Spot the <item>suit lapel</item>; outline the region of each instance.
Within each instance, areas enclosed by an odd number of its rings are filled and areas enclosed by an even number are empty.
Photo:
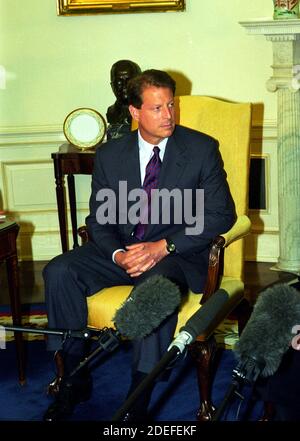
[[[185,145],[174,133],[168,140],[161,169],[158,188],[171,190],[176,187],[177,183],[186,170],[186,166],[188,162],[187,150]],[[119,181],[127,181],[127,195],[131,190],[142,187],[140,175],[140,169],[139,152],[137,131],[131,133],[131,140],[127,141],[123,151],[120,156],[119,171]],[[156,228],[160,228],[160,225],[153,225],[149,224],[146,231],[145,240],[149,237]],[[134,228],[129,224],[123,226],[129,235],[132,230]],[[128,211],[135,201],[128,201]]]
[[[170,189],[174,188],[185,169],[188,159],[186,151],[186,146],[173,134],[168,140],[166,147],[159,180],[159,188],[166,188]],[[137,131],[131,133],[131,140],[127,141],[123,151],[120,156],[119,171],[120,180],[127,180],[128,192],[133,189],[142,187],[140,176],[140,169],[139,152]]]
[[[121,154],[119,160],[120,171],[119,174],[119,180],[123,180],[127,182],[128,192],[135,188],[140,188],[141,186],[140,169],[139,152],[137,132],[133,132],[129,141],[127,141]]]
[[[168,140],[166,147],[159,179],[159,190],[164,188],[170,191],[175,188],[179,180],[185,172],[188,161],[187,151],[185,144],[181,142],[174,133]],[[146,232],[145,239],[155,232],[156,228],[160,229],[162,227],[159,225],[153,225],[149,224]]]
[[[124,191],[122,196],[126,198],[126,202],[127,215],[130,208],[136,201],[128,201],[128,195],[130,191],[137,188],[141,188],[140,163],[139,156],[139,152],[137,130],[136,132],[132,132],[129,141],[127,141],[121,154],[119,158],[119,182],[124,180],[127,186],[127,192]],[[129,222],[121,227],[125,230],[125,234],[129,236],[134,228]]]
[[[170,190],[176,187],[178,181],[184,172],[188,161],[188,158],[186,152],[186,147],[184,144],[180,144],[174,133],[168,140],[160,174],[159,183],[159,189],[166,188]]]

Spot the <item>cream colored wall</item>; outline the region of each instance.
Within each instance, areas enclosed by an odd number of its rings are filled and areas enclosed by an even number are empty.
[[[276,185],[276,96],[266,92],[265,83],[271,73],[272,53],[270,44],[262,37],[248,36],[238,22],[245,19],[272,15],[272,0],[216,0],[212,2],[204,2],[200,0],[186,0],[186,12],[119,14],[63,17],[56,16],[56,0],[0,0],[1,32],[0,63],[6,70],[6,81],[0,81],[0,164],[1,168],[0,189],[4,208],[12,212],[21,224],[20,256],[25,259],[48,259],[60,252],[51,152],[57,151],[63,141],[62,124],[66,115],[75,108],[84,106],[94,108],[105,115],[107,107],[115,101],[109,83],[110,66],[117,60],[127,58],[135,61],[144,69],[152,67],[171,71],[178,80],[178,93],[212,95],[238,101],[247,101],[264,104],[264,129],[267,138],[261,142],[261,126],[263,121],[259,112],[255,112],[253,119],[254,131],[253,152],[270,155],[270,180]],[[278,252],[277,238],[278,224],[275,190],[272,186],[272,205],[267,213],[256,215],[258,245],[248,244],[248,258],[262,260],[276,260]],[[90,179],[86,176],[76,177],[79,216],[82,221],[87,213]],[[264,228],[270,230],[272,234],[260,234]]]

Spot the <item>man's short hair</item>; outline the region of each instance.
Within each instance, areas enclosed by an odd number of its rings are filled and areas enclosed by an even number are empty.
[[[133,78],[128,81],[127,89],[128,97],[128,101],[129,105],[132,105],[137,108],[141,108],[143,102],[142,99],[142,94],[145,88],[151,86],[169,88],[172,92],[174,96],[176,88],[176,83],[173,79],[167,72],[159,70],[154,69],[150,69],[145,71]]]

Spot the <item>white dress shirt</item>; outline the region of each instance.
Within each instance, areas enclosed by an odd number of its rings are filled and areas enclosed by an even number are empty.
[[[166,146],[168,138],[163,139],[160,143],[153,145],[144,140],[141,135],[139,130],[138,132],[138,139],[139,153],[140,171],[141,179],[141,183],[143,183],[145,177],[146,171],[146,167],[149,161],[154,154],[153,149],[156,146],[158,146],[160,150],[159,155],[162,162],[165,152]],[[112,257],[113,262],[115,263],[114,257],[117,252],[121,251],[125,252],[125,249],[118,249],[113,252]]]
[[[153,155],[154,154],[153,149],[156,146],[158,146],[160,150],[159,155],[162,162],[164,160],[163,159],[165,151],[168,138],[163,139],[159,144],[152,145],[144,140],[141,135],[139,131],[138,134],[139,156],[140,165],[141,181],[142,184],[144,181],[146,171],[146,167],[149,161]]]

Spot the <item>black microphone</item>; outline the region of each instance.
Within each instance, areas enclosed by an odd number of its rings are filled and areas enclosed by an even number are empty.
[[[80,364],[70,375],[73,375],[90,361],[98,352],[103,350],[111,352],[119,346],[122,336],[128,337],[129,339],[142,338],[149,334],[162,323],[162,321],[174,311],[180,303],[181,299],[180,291],[176,284],[161,275],[156,275],[149,278],[136,287],[134,287],[129,296],[123,304],[117,311],[113,319],[116,330],[109,328],[102,329],[98,341],[99,347],[83,361]]]
[[[214,415],[211,421],[219,421],[227,405],[235,394],[241,399],[244,398],[239,391],[242,385],[246,383],[251,384],[255,382],[259,376],[266,377],[274,374],[279,367],[283,356],[288,349],[294,336],[292,329],[296,323],[300,323],[300,292],[294,288],[286,284],[279,284],[271,287],[260,293],[249,320],[234,348],[235,354],[239,362],[232,374],[232,382],[229,387],[224,399]]]
[[[187,345],[194,341],[200,335],[204,332],[215,322],[217,327],[218,317],[221,322],[223,315],[221,313],[229,297],[228,293],[223,289],[219,289],[206,301],[200,309],[196,311],[182,328],[181,328],[179,333],[173,341],[166,352],[158,363],[153,369],[136,388],[121,407],[115,414],[112,419],[112,421],[119,421],[131,408],[137,399],[152,382],[166,369],[174,366],[174,363]]]
[[[290,346],[293,336],[292,330],[293,326],[300,323],[300,292],[294,288],[286,284],[278,284],[263,291],[259,296],[254,308],[251,316],[240,337],[234,349],[239,362],[236,372],[239,375],[239,369],[247,381],[255,381],[259,375],[266,377],[274,374],[279,367],[283,356]]]
[[[229,294],[223,289],[219,289],[190,317],[184,326],[180,328],[180,331],[169,347],[169,351],[173,346],[177,346],[181,353],[184,351],[185,346],[195,341],[198,336],[205,332],[211,327],[211,328],[212,332],[222,319],[224,315],[223,312],[225,304],[228,302]],[[212,323],[216,325],[212,327]]]
[[[129,296],[116,313],[113,319],[117,330],[123,335],[131,339],[141,338],[148,335],[162,323],[164,319],[174,312],[181,302],[181,294],[177,285],[165,277],[158,275],[153,275],[139,285],[133,288]]]

